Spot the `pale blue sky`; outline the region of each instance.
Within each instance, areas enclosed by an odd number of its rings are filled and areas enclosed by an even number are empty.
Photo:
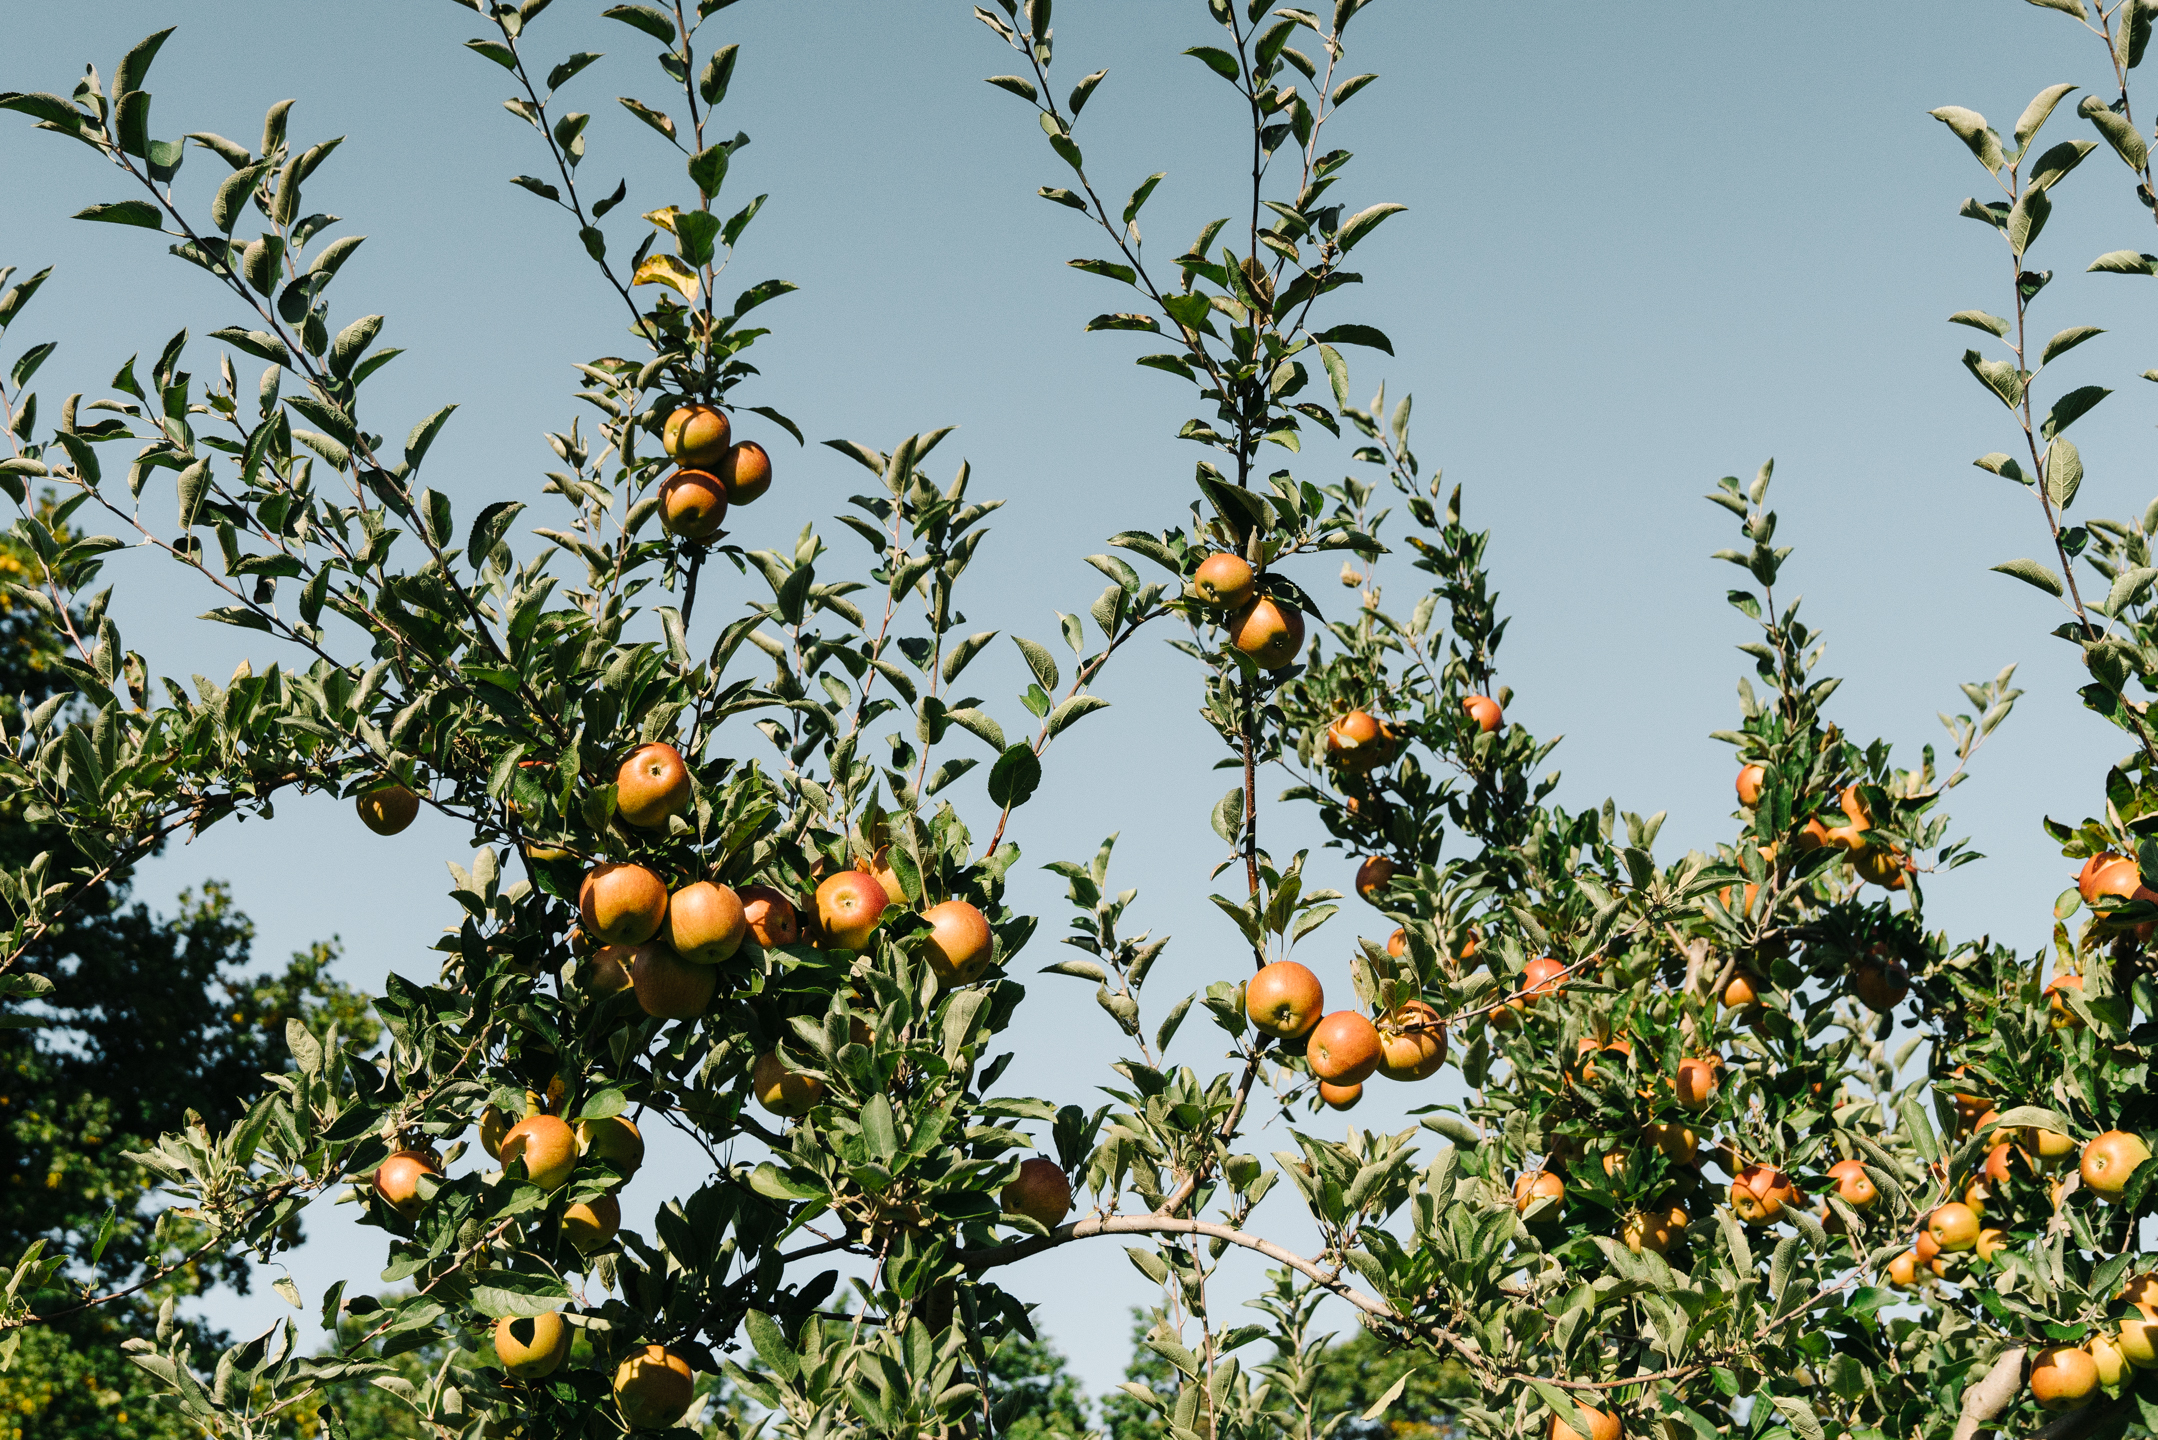
[[[1353,352],[1354,393],[1415,391],[1418,454],[1466,485],[1469,522],[1492,526],[1515,720],[1557,735],[1565,804],[1670,810],[1665,855],[1729,834],[1730,753],[1705,734],[1732,724],[1747,624],[1723,604],[1730,517],[1698,497],[1774,454],[1789,581],[1829,638],[1839,723],[1915,755],[1965,682],[2015,660],[2030,694],[1952,807],[1992,860],[1931,885],[1932,923],[2036,947],[2069,871],[2037,823],[2087,813],[2120,740],[2073,701],[2078,672],[2042,596],[1985,568],[2042,549],[2034,501],[1968,462],[2010,442],[1998,410],[1957,363],[1976,333],[1942,323],[1953,310],[2005,306],[1999,242],[1953,211],[1990,181],[1926,110],[1959,102],[2007,125],[2048,82],[2104,83],[2101,52],[2064,17],[2010,0],[1764,5],[1504,5],[1382,0],[1357,22],[1351,64],[1386,77],[1343,115],[1355,199],[1410,206],[1361,248],[1359,317],[1391,332],[1399,358]],[[1176,522],[1195,452],[1172,438],[1187,402],[1173,381],[1130,366],[1131,342],[1078,329],[1119,294],[1060,263],[1097,247],[1076,216],[1032,196],[1060,170],[1021,102],[980,83],[1010,64],[964,3],[748,0],[718,18],[744,51],[722,120],[754,137],[732,166],[729,195],[772,194],[737,263],[736,279],[791,278],[804,290],[771,306],[757,394],[823,437],[889,445],[908,432],[956,423],[932,469],[973,461],[975,493],[1010,497],[974,572],[973,619],[1045,638],[1101,588],[1081,559],[1114,530]],[[370,237],[332,291],[341,315],[379,309],[402,356],[370,389],[400,417],[462,403],[430,465],[464,516],[505,495],[533,499],[575,384],[568,363],[618,348],[620,315],[549,208],[505,182],[540,165],[535,136],[499,109],[505,75],[460,47],[478,18],[448,3],[86,0],[11,10],[0,88],[66,90],[85,59],[105,73],[141,34],[180,22],[153,73],[155,133],[210,129],[252,143],[269,102],[296,95],[296,137],[350,136],[307,193]],[[1152,1011],[1245,963],[1205,896],[1218,847],[1205,818],[1220,790],[1187,663],[1153,646],[1111,672],[1111,709],[1064,740],[1022,825],[1022,898],[1045,917],[1028,968],[1055,960],[1062,887],[1033,868],[1123,832],[1113,881],[1141,884],[1136,923],[1176,935],[1150,986]],[[125,191],[87,152],[7,116],[0,264],[60,267],[13,337],[64,342],[39,379],[49,398],[101,386],[127,355],[234,319],[206,276],[156,256],[152,236],[64,218]],[[272,957],[329,932],[343,936],[355,984],[429,968],[423,948],[453,912],[433,895],[467,838],[436,822],[383,842],[327,802],[300,802],[270,825],[220,831],[146,869],[140,893],[157,904],[207,875],[230,878]],[[1108,192],[1165,169],[1147,231],[1171,247],[1234,204],[1230,92],[1177,51],[1209,39],[1197,0],[1066,0],[1057,25],[1062,83],[1107,65],[1079,137]],[[2063,372],[2122,392],[2079,426],[2088,513],[2136,513],[2152,496],[2151,282],[2080,273],[2102,250],[2158,248],[2117,162],[2103,149],[2063,186],[2039,259],[2059,272],[2039,322],[2108,326]],[[561,0],[530,32],[534,48],[610,52],[570,93],[595,114],[587,174],[632,182],[622,216],[682,198],[678,162],[611,97],[653,93],[646,38]],[[1098,1394],[1123,1366],[1127,1308],[1150,1288],[1098,1242],[1005,1273]],[[1115,1031],[1077,982],[1042,976],[1007,1086],[1085,1104],[1115,1053]],[[125,637],[163,672],[224,674],[243,651],[237,636],[184,622],[212,602],[132,554],[111,565]],[[746,420],[775,453],[779,482],[736,533],[766,545],[839,508],[862,472],[826,449],[798,450]],[[331,1276],[372,1270],[379,1243],[318,1208],[295,1272],[312,1305]],[[694,1173],[677,1149],[632,1188],[632,1212]],[[1353,913],[1308,942],[1321,975],[1341,978]],[[975,669],[996,697],[1020,688],[1017,659],[996,650]],[[1259,1216],[1291,1244],[1308,1233],[1285,1190]],[[277,1312],[268,1290],[211,1311],[240,1328]],[[1195,1018],[1175,1058],[1207,1068],[1217,1032]],[[1412,1093],[1393,1088],[1353,1117],[1392,1125]],[[1312,449],[1299,473],[1338,478],[1346,453]],[[1322,837],[1285,824],[1269,842],[1280,853]],[[223,168],[197,154],[182,179],[200,187]],[[2090,134],[2067,105],[2049,138]]]

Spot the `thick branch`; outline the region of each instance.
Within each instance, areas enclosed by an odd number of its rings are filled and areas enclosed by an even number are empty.
[[[1982,1379],[1966,1388],[1961,1404],[1957,1425],[1950,1440],[1975,1440],[1981,1429],[2015,1402],[2023,1384],[2025,1349],[2019,1346],[2003,1352]]]

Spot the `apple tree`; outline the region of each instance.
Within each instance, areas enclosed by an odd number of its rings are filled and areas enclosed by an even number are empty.
[[[366,385],[397,354],[336,281],[361,238],[302,202],[337,141],[305,141],[280,103],[253,146],[205,132],[155,139],[147,80],[168,30],[63,92],[0,100],[113,168],[125,194],[77,218],[157,231],[223,323],[146,348],[97,396],[38,409],[33,344],[1,390],[12,448],[0,472],[40,571],[7,591],[64,635],[71,688],[6,724],[0,783],[55,845],[6,873],[5,996],[35,1005],[21,956],[105,879],[169,836],[328,791],[386,835],[428,806],[471,827],[435,974],[393,979],[378,1057],[335,1028],[287,1025],[292,1064],[231,1127],[191,1124],[139,1156],[173,1201],[132,1270],[49,1236],[10,1262],[0,1345],[211,1256],[269,1258],[316,1197],[356,1197],[401,1297],[311,1296],[339,1345],[311,1356],[290,1322],[216,1357],[195,1355],[169,1312],[128,1349],[186,1417],[221,1437],[282,1434],[336,1385],[372,1378],[437,1435],[609,1435],[677,1427],[721,1376],[783,1435],[993,1433],[992,1351],[1032,1325],[1004,1279],[1043,1250],[1116,1236],[1157,1296],[1143,1344],[1168,1367],[1128,1399],[1172,1440],[1333,1432],[1314,1327],[1331,1296],[1383,1347],[1471,1377],[1456,1418],[1479,1436],[1964,1436],[2059,1408],[2048,1435],[2120,1433],[2151,1415],[2158,1296],[2136,1229],[2150,1183],[2146,1062],[2157,743],[2132,689],[2155,670],[2148,516],[2069,524],[2083,465],[2065,431],[2107,392],[2068,388],[2037,418],[2038,371],[2097,331],[2024,334],[2050,273],[2026,268],[2058,186],[2102,140],[2153,190],[2127,93],[2154,9],[2053,0],[2104,43],[2118,97],[2077,107],[2100,137],[2029,149],[2070,86],[2044,90],[2005,143],[1970,110],[1936,111],[2002,190],[1964,207],[2009,245],[2011,318],[1959,313],[2010,351],[1965,360],[2022,434],[1978,464],[2035,492],[2055,555],[1996,567],[2060,597],[2092,678],[2083,698],[2131,736],[2094,818],[2055,833],[2082,873],[2049,917],[2050,958],[1932,928],[1927,877],[1977,858],[1941,806],[2019,693],[2003,670],[1912,764],[1840,721],[1767,504],[1771,472],[1719,481],[1752,673],[1720,738],[1735,750],[1737,814],[1715,853],[1657,854],[1662,817],[1556,806],[1547,742],[1511,720],[1486,533],[1411,445],[1410,404],[1351,384],[1393,351],[1353,252],[1402,211],[1352,165],[1354,0],[1313,9],[1200,0],[1160,21],[1245,127],[1221,165],[1249,199],[1167,258],[1140,223],[1163,175],[1111,184],[1081,144],[1102,71],[1055,82],[1050,0],[977,8],[1007,91],[1045,133],[1052,184],[1117,297],[1091,324],[1191,391],[1189,516],[1102,536],[1102,590],[1042,641],[1008,630],[1032,680],[1013,706],[971,692],[970,665],[1000,638],[957,604],[994,509],[965,463],[932,462],[945,431],[828,444],[870,472],[832,534],[764,535],[755,506],[805,439],[749,355],[788,280],[731,281],[762,201],[726,189],[740,133],[718,123],[740,52],[709,33],[732,0],[603,9],[661,51],[653,100],[620,101],[677,154],[664,202],[633,216],[586,149],[589,55],[547,47],[548,0],[468,1],[474,69],[533,133],[528,191],[623,309],[631,353],[589,358],[549,474],[460,518],[427,463],[456,406],[388,416]],[[1075,848],[1033,802],[1059,737],[1110,701],[1118,653],[1158,632],[1181,651],[1234,783],[1217,803],[1220,980],[1168,1001],[1146,987],[1160,953],[1111,879],[1113,847],[1054,863],[1075,910],[1047,985],[1094,987],[1107,1102],[1001,1089],[1034,918],[1006,901],[1022,841],[1052,856]],[[99,574],[118,547],[151,552],[261,648],[228,682],[169,680],[123,642]],[[615,1199],[653,1125],[674,1126],[710,1155],[709,1174],[642,1224]],[[1369,1083],[1424,1082],[1451,1063],[1467,1098],[1390,1135],[1343,1120]],[[1254,1324],[1216,1313],[1232,1246],[1272,1262]],[[1307,805],[1330,847],[1282,854],[1260,822]],[[1170,1058],[1194,1018],[1227,1036],[1226,1070]],[[1313,1254],[1285,1247],[1268,1218],[1299,1206],[1318,1227]],[[44,273],[0,293],[0,324],[16,325]],[[1245,1147],[1279,1116],[1295,1148],[1264,1157]],[[2092,268],[2158,275],[2158,258],[2122,250]],[[445,1357],[417,1384],[386,1362],[422,1350]]]

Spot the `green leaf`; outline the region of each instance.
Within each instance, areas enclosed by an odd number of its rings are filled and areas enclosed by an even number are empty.
[[[2043,564],[2030,559],[2024,558],[1998,564],[1990,568],[1997,572],[2010,575],[2045,591],[2058,598],[2064,594],[2064,587],[2057,575]]]
[[[994,765],[987,783],[988,794],[992,802],[1004,808],[1014,808],[1025,803],[1038,787],[1042,772],[1040,762],[1028,743],[1020,742],[1007,748]]]
[[[1401,204],[1388,202],[1367,207],[1343,223],[1335,238],[1338,248],[1345,253],[1392,215],[1403,212],[1407,207]]]
[[[603,17],[612,18],[638,29],[667,45],[673,45],[677,34],[673,22],[665,12],[654,6],[643,4],[620,4],[601,11]]]
[[[2041,428],[2042,437],[2049,440],[2059,434],[2112,393],[2109,388],[2097,386],[2083,386],[2062,395],[2051,408]]]
[[[629,97],[617,97],[619,104],[671,141],[676,141],[676,126],[670,116],[639,101]]]
[[[2019,150],[2027,148],[2029,142],[2045,122],[2061,99],[2078,87],[2072,84],[2063,83],[2049,86],[2032,99],[2015,124],[2013,135]]]
[[[128,200],[114,203],[92,205],[74,214],[76,219],[137,226],[157,230],[162,230],[162,216],[158,207],[149,201]]]
[[[1110,702],[1092,694],[1077,694],[1060,703],[1052,712],[1046,722],[1047,734],[1051,737],[1058,735],[1085,715],[1108,707]]]
[[[2055,437],[2045,453],[2044,474],[2048,494],[2057,508],[2064,510],[2070,506],[2083,478],[2084,470],[2077,448],[2065,437]]]
[[[1031,103],[1038,103],[1038,91],[1032,82],[1022,77],[1009,75],[987,77],[985,82],[1014,94]]]
[[[405,464],[415,470],[420,466],[433,442],[458,406],[451,404],[442,407],[418,423],[410,433],[404,447]]]
[[[715,108],[723,102],[730,84],[739,49],[738,44],[729,44],[716,50],[708,59],[699,77],[698,86],[699,95],[709,107]]]
[[[687,162],[688,174],[703,196],[709,199],[719,193],[727,171],[730,148],[726,143],[711,146],[691,157]],[[678,225],[683,216],[677,216]]]
[[[685,263],[696,269],[712,263],[716,255],[715,246],[721,221],[708,211],[697,210],[684,212],[676,216],[675,225],[678,252]]]
[[[1054,659],[1046,649],[1035,642],[1015,635],[1013,639],[1023,655],[1032,672],[1044,690],[1053,692],[1059,687],[1060,675]]]
[[[599,52],[576,52],[552,68],[545,81],[550,93],[603,57]]]
[[[480,570],[518,514],[525,507],[522,501],[502,501],[490,504],[482,510],[473,523],[468,542],[467,552],[468,560],[475,571]]]
[[[1237,58],[1229,52],[1215,47],[1200,46],[1187,49],[1184,54],[1200,59],[1205,65],[1223,78],[1233,82],[1240,78],[1241,71]]]
[[[2079,20],[2088,21],[2088,13],[2081,0],[2027,0],[2030,4],[2043,8],[2053,9],[2069,15]]]
[[[2004,158],[1998,135],[1987,127],[1983,115],[1960,106],[1945,106],[1929,111],[1930,115],[1943,123],[1968,147],[1983,166],[1991,173],[1998,173]]]
[[[810,1200],[823,1198],[825,1192],[813,1186],[799,1185],[787,1179],[774,1164],[768,1161],[759,1164],[750,1177],[751,1188],[760,1194],[774,1200]]]
[[[1328,376],[1338,409],[1348,405],[1348,376],[1346,364],[1337,350],[1330,343],[1320,342],[1319,349],[1322,362]]]
[[[1963,310],[1951,315],[1948,322],[1964,325],[1991,333],[1998,338],[2006,338],[2010,322],[2004,319],[1979,310]]]
[[[498,42],[482,39],[472,39],[464,42],[467,48],[514,73],[518,64],[516,55],[509,47]]]
[[[478,1312],[491,1318],[539,1316],[560,1309],[570,1298],[567,1287],[550,1274],[487,1268],[479,1273],[471,1289],[471,1303]]]
[[[1084,77],[1072,90],[1068,98],[1068,109],[1075,120],[1106,74],[1106,70],[1099,70]]]
[[[1329,107],[1337,108],[1379,78],[1376,73],[1367,73],[1351,77],[1339,83],[1329,97]]]
[[[2087,340],[2106,332],[2097,327],[2077,326],[2059,331],[2048,341],[2041,355],[2041,364],[2050,363],[2057,357]]]
[[[2158,275],[2158,255],[2140,253],[2130,250],[2119,250],[2102,254],[2087,267],[2087,272],[2096,272],[2147,275]]]
[[[1343,324],[1330,327],[1315,338],[1329,345],[1352,344],[1378,349],[1390,355],[1394,353],[1390,340],[1385,334],[1374,327],[1358,324]]]
[[[862,1137],[873,1157],[889,1165],[899,1155],[899,1143],[893,1110],[887,1096],[880,1092],[872,1095],[862,1108],[861,1115]]]
[[[772,1317],[761,1311],[752,1309],[744,1314],[744,1326],[752,1345],[767,1369],[790,1383],[799,1375],[802,1361],[800,1355],[788,1341],[784,1331]]]
[[[165,42],[174,31],[174,27],[169,27],[145,38],[128,51],[115,70],[111,93],[116,97],[131,92],[141,91],[155,57]]]
[[[1244,824],[1244,791],[1240,785],[1230,789],[1211,811],[1210,820],[1213,830],[1225,843],[1233,846],[1239,844]]]

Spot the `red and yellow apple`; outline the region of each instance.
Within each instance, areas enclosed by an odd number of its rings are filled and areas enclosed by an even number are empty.
[[[1310,1031],[1323,1013],[1323,987],[1314,973],[1298,962],[1275,961],[1261,968],[1246,984],[1246,1010],[1253,1024],[1264,1033],[1281,1038],[1294,1038]]]

